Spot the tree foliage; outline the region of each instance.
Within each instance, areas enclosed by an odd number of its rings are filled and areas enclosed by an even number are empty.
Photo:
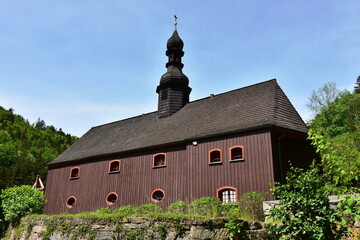
[[[334,101],[341,95],[345,93],[340,91],[336,88],[336,86],[335,82],[331,82],[324,84],[321,88],[316,91],[313,91],[311,97],[309,98],[310,102],[306,105],[314,114],[318,114],[325,108]]]
[[[47,164],[59,155],[78,139],[76,137],[66,134],[60,130],[56,130],[54,126],[46,126],[45,122],[39,118],[37,122],[32,125],[22,117],[13,113],[13,109],[6,110],[0,106],[0,190],[9,187],[17,185],[32,184],[38,174],[45,181],[47,170]]]
[[[327,105],[322,107],[320,111],[309,124],[310,130],[309,137],[320,156],[326,182],[328,186],[344,188],[353,187],[360,187],[359,181],[360,171],[360,94],[355,92],[352,93],[344,91],[332,101],[327,103]],[[334,89],[329,92],[342,92]]]
[[[17,186],[3,190],[0,196],[2,203],[2,207],[4,212],[5,220],[14,223],[18,223],[21,218],[22,217],[29,214],[41,214],[45,205],[45,202],[43,192],[33,188],[27,185]]]
[[[324,186],[324,182],[317,168],[313,167],[312,169],[305,171],[293,168],[291,172],[286,176],[287,183],[282,185],[277,185],[272,190],[276,198],[280,200],[280,204],[279,208],[274,208],[270,210],[270,217],[282,223],[280,224],[272,225],[269,230],[271,234],[275,234],[287,239],[317,239],[322,240],[341,239],[348,231],[348,227],[346,222],[342,221],[342,217],[343,213],[339,210],[330,208],[327,189]]]

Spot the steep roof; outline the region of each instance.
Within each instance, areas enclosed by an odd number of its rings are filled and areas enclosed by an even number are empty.
[[[273,126],[287,129],[302,133],[307,133],[307,127],[295,109],[277,83],[275,79],[271,80],[210,97],[191,102],[170,117],[159,119],[156,112],[154,112],[92,128],[74,144],[57,158],[49,164],[79,160],[91,157],[124,152],[181,142],[234,132],[239,132],[257,128]]]

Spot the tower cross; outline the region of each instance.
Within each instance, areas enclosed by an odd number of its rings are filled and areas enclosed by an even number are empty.
[[[178,19],[176,15],[174,15],[174,21],[175,31],[177,28],[177,19]]]

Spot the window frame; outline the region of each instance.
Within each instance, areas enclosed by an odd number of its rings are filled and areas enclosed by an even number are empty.
[[[245,159],[245,155],[244,146],[238,145],[234,146],[233,146],[229,148],[229,161],[231,162],[235,162],[244,161]],[[232,152],[234,148],[235,149],[236,148],[240,148],[242,151],[242,158],[240,159],[232,159],[232,154],[233,156]]]
[[[216,191],[216,197],[221,201],[224,203],[226,203],[223,200],[221,195],[223,191],[227,190],[231,190],[235,191],[235,200],[234,202],[238,201],[238,192],[237,188],[229,186],[223,186],[225,187],[218,188]],[[231,204],[231,201],[230,202]]]
[[[77,202],[77,200],[75,196],[71,196],[67,198],[66,203],[66,207],[70,209],[74,208],[76,206]],[[72,205],[68,204],[68,202],[72,197],[74,200],[74,204]]]
[[[116,203],[119,199],[118,194],[115,192],[110,192],[106,197],[105,199],[106,203],[108,206],[112,206],[116,204]],[[109,196],[112,195],[113,193],[116,197],[116,198],[115,202],[112,202],[108,201]]]
[[[120,173],[121,161],[119,160],[113,160],[109,162],[108,171],[109,174],[113,174]],[[111,171],[111,165],[114,163],[117,162],[118,164],[118,170],[116,171]]]
[[[72,180],[79,179],[80,177],[80,167],[72,167],[70,170],[70,175],[69,179]],[[73,171],[77,169],[78,171],[77,175],[75,178],[73,175]]]
[[[158,154],[154,154],[152,158],[152,168],[161,168],[166,167],[167,159],[166,153],[156,153]],[[162,155],[164,156],[164,164],[162,165],[155,165],[155,160],[157,156],[159,156]]]
[[[211,149],[210,151],[209,149],[208,156],[208,163],[209,165],[213,165],[222,164],[223,160],[222,155],[222,150],[220,149]],[[217,151],[220,153],[220,161],[212,162],[211,155],[213,152]]]
[[[151,202],[156,203],[154,204],[159,204],[163,202],[166,196],[165,191],[161,189],[158,188],[158,189],[153,190],[150,196]],[[153,198],[153,194],[156,192],[159,191],[163,193],[163,197],[160,201]]]

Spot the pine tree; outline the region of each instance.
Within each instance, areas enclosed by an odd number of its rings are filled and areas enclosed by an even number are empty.
[[[356,93],[360,93],[360,77],[359,75],[355,84],[354,90]]]

